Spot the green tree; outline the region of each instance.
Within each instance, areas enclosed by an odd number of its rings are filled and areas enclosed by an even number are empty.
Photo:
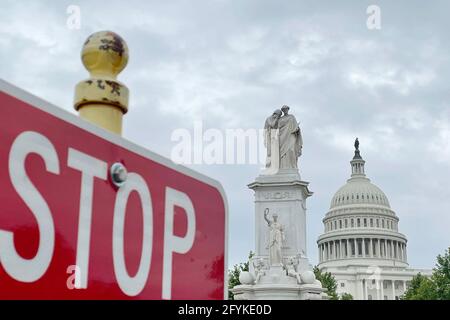
[[[315,275],[316,279],[320,281],[322,285],[322,287],[326,289],[326,293],[330,298],[330,300],[336,300],[340,299],[336,292],[337,287],[337,283],[334,277],[328,272],[322,273],[316,265],[313,270]]]
[[[419,273],[415,276],[414,276],[405,293],[402,299],[407,300],[431,300],[436,299],[434,285],[431,279]]]
[[[228,290],[229,288],[228,294],[229,300],[234,300],[234,294],[229,290],[236,286],[240,284],[239,277],[240,273],[243,271],[249,271],[249,262],[252,257],[253,257],[254,253],[250,251],[248,259],[248,261],[244,263],[235,264],[232,269],[228,271]]]
[[[438,255],[436,264],[431,277],[429,278],[420,273],[414,276],[405,293],[402,298],[406,300],[450,300],[450,247],[445,251],[444,255]]]
[[[344,293],[340,296],[340,300],[353,300],[353,296],[349,293]]]
[[[434,284],[435,293],[438,300],[450,300],[450,246],[444,253],[444,255],[438,255],[437,260],[436,266],[433,270],[432,279],[431,279]]]

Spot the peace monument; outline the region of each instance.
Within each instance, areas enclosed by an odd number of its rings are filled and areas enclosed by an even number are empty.
[[[308,188],[308,182],[301,180],[298,167],[298,160],[302,153],[303,141],[300,127],[294,115],[289,113],[290,108],[285,105],[281,109],[277,109],[266,120],[264,126],[264,141],[267,152],[266,165],[259,176],[248,187],[254,191],[255,197],[255,254],[249,262],[249,272],[242,272],[240,278],[241,285],[236,286],[232,289],[235,299],[244,300],[272,299],[311,300],[327,299],[320,282],[316,280],[306,253],[306,199],[313,194]]]

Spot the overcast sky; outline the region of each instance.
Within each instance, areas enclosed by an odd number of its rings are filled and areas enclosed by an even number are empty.
[[[408,256],[411,267],[433,267],[436,257],[450,245],[450,40],[449,2],[444,1],[261,1],[227,1],[223,0],[193,1],[0,1],[0,77],[71,112],[74,86],[88,76],[80,61],[81,45],[91,33],[102,30],[115,31],[126,40],[130,51],[130,62],[119,78],[131,91],[130,106],[124,122],[124,137],[169,158],[172,146],[171,133],[178,128],[192,129],[195,120],[203,120],[205,128],[260,128],[275,108],[287,103],[302,126],[304,146],[300,164],[302,178],[309,182],[314,195],[308,199],[307,232],[308,254],[313,264],[317,263],[317,238],[323,230],[322,219],[328,210],[333,193],[349,178],[354,138],[359,136],[361,153],[366,162],[366,174],[385,192],[400,220],[399,228],[408,238]],[[259,173],[260,165],[194,165],[194,169],[215,178],[223,184],[229,201],[229,265],[243,261],[254,247],[254,219],[253,192],[246,187]],[[368,30],[366,9],[372,3],[381,8],[381,30]],[[81,10],[81,29],[70,30],[66,25],[68,5],[78,5]]]

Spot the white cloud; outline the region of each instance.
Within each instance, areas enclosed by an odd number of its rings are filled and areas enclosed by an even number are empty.
[[[356,69],[349,72],[348,77],[350,83],[358,88],[367,87],[373,91],[382,87],[387,87],[392,89],[403,95],[407,95],[417,87],[428,85],[435,78],[434,71],[426,69],[419,71],[413,71],[401,70],[395,67],[384,66],[380,67],[367,66],[367,69]]]
[[[440,119],[434,121],[433,127],[438,130],[437,131],[436,135],[432,136],[430,145],[429,149],[431,154],[433,154],[435,159],[440,162],[450,167],[450,113],[446,112]]]

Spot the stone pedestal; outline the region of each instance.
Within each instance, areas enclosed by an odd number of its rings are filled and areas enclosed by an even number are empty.
[[[267,207],[271,215],[277,213],[279,222],[284,225],[286,241],[283,245],[283,256],[294,256],[300,254],[306,257],[306,198],[313,194],[308,189],[308,183],[300,180],[299,173],[290,173],[292,174],[261,175],[252,183],[247,186],[255,192],[255,229],[256,256],[268,256],[268,243],[269,229],[264,217],[264,211]]]
[[[311,299],[325,299],[326,295],[319,281],[316,280],[312,271],[312,267],[308,262],[306,246],[306,199],[313,194],[308,188],[308,182],[302,181],[297,169],[270,175],[259,175],[254,182],[247,186],[255,192],[255,240],[256,246],[255,255],[250,261],[248,274],[244,274],[241,281],[242,285],[237,286],[232,289],[236,299],[271,299],[275,300],[280,299],[306,300]],[[282,245],[282,266],[271,266],[269,259],[269,246],[270,228],[264,218],[265,208],[269,209],[269,218],[274,214],[278,214],[278,222],[283,225],[285,240]]]
[[[233,290],[235,300],[326,300],[327,296],[324,292],[320,285],[310,285],[306,284],[302,285],[294,284],[286,284],[282,283],[276,284],[271,283],[269,284],[241,285],[236,286]]]

